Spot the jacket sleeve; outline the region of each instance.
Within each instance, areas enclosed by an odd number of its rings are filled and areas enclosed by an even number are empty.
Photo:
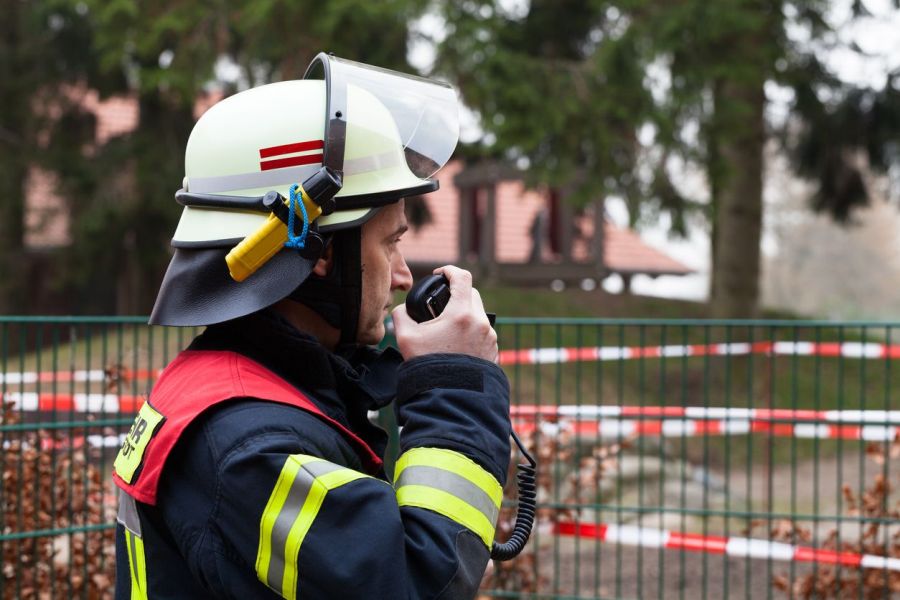
[[[508,384],[502,371],[492,363],[456,355],[431,355],[402,365],[397,403],[402,452],[392,484],[340,465],[348,464],[338,433],[312,417],[302,439],[290,430],[259,432],[221,455],[218,465],[218,498],[215,517],[216,527],[267,587],[285,598],[474,598],[487,563],[499,509],[509,456]]]

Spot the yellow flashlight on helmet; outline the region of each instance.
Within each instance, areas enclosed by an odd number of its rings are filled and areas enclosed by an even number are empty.
[[[225,257],[230,276],[237,282],[242,282],[259,269],[283,247],[289,238],[288,226],[291,208],[289,201],[275,191],[270,191],[263,198],[263,203],[271,212],[265,223],[235,246]],[[324,166],[300,184],[296,199],[301,201],[305,210],[307,225],[311,225],[320,215],[332,213],[335,205],[334,197],[342,187],[341,177],[333,170]],[[296,217],[303,220],[304,214],[299,201],[293,209]]]

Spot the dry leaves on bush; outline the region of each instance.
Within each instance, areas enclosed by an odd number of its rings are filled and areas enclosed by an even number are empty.
[[[65,439],[50,440],[60,443],[46,444],[48,432],[27,430],[0,432],[2,487],[0,496],[4,534],[51,530],[42,535],[2,543],[2,598],[50,598],[80,596],[91,599],[112,598],[115,569],[114,533],[112,529],[67,533],[58,530],[110,523],[113,517],[108,482],[94,464],[96,457],[88,447],[77,451],[61,452]],[[0,412],[0,423],[8,425],[18,423],[18,416],[7,403]]]

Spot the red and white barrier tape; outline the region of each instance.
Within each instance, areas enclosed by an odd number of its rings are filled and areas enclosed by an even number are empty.
[[[556,523],[555,531],[558,535],[591,538],[606,542],[646,548],[663,548],[722,555],[784,561],[809,562],[840,565],[851,567],[900,571],[900,558],[886,557],[877,555],[828,550],[754,538],[709,536],[633,526],[608,524],[590,524],[570,522]]]
[[[124,369],[114,370],[94,369],[92,370],[51,371],[4,372],[0,374],[0,384],[13,385],[22,385],[40,383],[102,382],[115,381],[143,381],[156,378],[160,370],[152,369],[142,369],[134,370]]]
[[[85,436],[64,437],[56,438],[45,437],[40,439],[40,446],[42,450],[49,450],[78,449],[83,448],[86,444],[92,448],[116,449],[120,448],[127,434],[123,433],[118,435],[109,435],[93,434]]]
[[[823,342],[759,341],[751,343],[742,342],[707,344],[651,346],[609,346],[574,348],[541,348],[504,350],[499,353],[500,365],[529,364],[547,364],[582,361],[609,361],[645,358],[705,356],[739,356],[753,354],[769,354],[795,356],[817,356],[874,359],[900,358],[900,345],[888,345],[877,343],[845,342]],[[102,382],[111,379],[117,379],[129,381],[155,379],[159,373],[158,369],[116,370],[93,369],[95,370],[6,372],[0,374],[0,384],[11,385],[58,382]]]
[[[527,418],[534,418],[539,415],[544,419],[554,420],[558,418],[581,419],[607,419],[651,417],[662,418],[679,418],[695,420],[799,421],[837,423],[869,423],[883,425],[900,425],[900,410],[816,410],[794,409],[766,409],[731,407],[667,406],[579,405],[512,405],[511,412],[512,417]]]
[[[900,345],[888,345],[877,343],[845,342],[829,342],[825,343],[778,341],[780,342],[761,341],[752,343],[731,343],[653,346],[637,347],[611,346],[572,348],[539,348],[500,351],[499,361],[501,365],[527,364],[549,364],[584,361],[615,361],[645,358],[705,356],[738,356],[754,354],[769,354],[793,356],[815,356],[869,359],[900,358]]]
[[[514,419],[513,426],[518,433],[529,433],[539,430],[542,434],[554,437],[564,432],[583,437],[616,438],[627,438],[633,436],[687,437],[722,435],[741,435],[755,433],[766,433],[774,436],[804,439],[840,439],[888,442],[900,438],[900,427],[876,425],[837,425],[814,423],[784,424],[761,420],[726,420],[722,421],[704,420],[623,420],[612,418],[608,420],[564,420],[537,422],[533,420]]]
[[[138,395],[126,395],[91,393],[62,394],[27,392],[15,392],[0,395],[0,403],[11,403],[11,409],[27,412],[50,412],[55,411],[59,412],[116,413],[136,413],[146,397]]]

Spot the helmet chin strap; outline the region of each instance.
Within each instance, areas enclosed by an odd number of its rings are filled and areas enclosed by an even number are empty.
[[[306,305],[317,313],[330,325],[340,330],[340,344],[356,343],[359,317],[362,298],[361,251],[361,228],[355,227],[348,229],[334,232],[326,243],[332,245],[332,268],[326,276],[320,277],[313,274],[290,294],[288,298]]]

